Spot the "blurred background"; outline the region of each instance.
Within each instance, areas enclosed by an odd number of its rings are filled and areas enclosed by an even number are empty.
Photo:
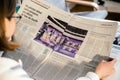
[[[102,10],[107,10],[108,14],[106,18],[106,19],[111,20],[120,21],[120,7],[119,9],[120,5],[120,0],[85,0],[83,1],[88,1],[97,3],[99,6],[101,11]],[[74,4],[76,5],[70,5],[72,6],[70,10],[72,11],[70,12],[78,12],[89,11],[93,11],[94,9],[94,8],[89,6],[88,8],[88,6],[80,5],[76,4],[78,5]]]

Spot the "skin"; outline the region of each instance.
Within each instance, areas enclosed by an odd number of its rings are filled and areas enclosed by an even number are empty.
[[[99,77],[101,79],[110,75],[114,73],[115,71],[114,64],[115,66],[116,60],[117,59],[113,59],[113,60],[108,62],[104,61],[104,60],[100,62],[96,68],[95,72]]]
[[[8,39],[12,36],[15,30],[15,25],[16,27],[15,23],[15,19],[13,18],[10,19],[12,20],[8,20],[6,17],[5,19],[5,34]]]

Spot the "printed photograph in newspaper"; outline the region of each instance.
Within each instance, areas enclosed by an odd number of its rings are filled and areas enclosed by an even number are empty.
[[[50,16],[48,16],[46,20],[43,24],[42,27],[40,27],[39,31],[37,33],[35,38],[33,39],[36,41],[43,44],[43,45],[47,45],[46,46],[51,48],[55,51],[62,54],[66,55],[70,57],[74,57],[77,52],[80,48],[81,44],[83,43],[83,39],[82,40],[78,40],[74,38],[73,38],[70,36],[65,35],[64,33],[68,33],[68,31],[70,32],[70,30],[67,30],[65,29],[71,29],[66,27],[76,28],[69,25],[67,25],[69,24],[61,20],[54,18]],[[87,30],[77,29],[80,30],[78,31],[82,33],[80,34],[85,36],[79,36],[82,38],[85,38],[86,33],[87,35]]]

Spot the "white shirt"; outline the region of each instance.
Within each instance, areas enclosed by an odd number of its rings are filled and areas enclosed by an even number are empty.
[[[88,72],[85,77],[81,77],[76,80],[99,80],[99,79],[98,75],[93,72]]]
[[[30,78],[27,74],[22,68],[21,64],[11,59],[0,57],[0,80],[34,80]]]

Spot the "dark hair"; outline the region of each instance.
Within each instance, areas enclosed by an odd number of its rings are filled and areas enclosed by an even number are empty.
[[[4,3],[5,9],[5,16],[10,20],[13,15],[15,12],[16,4],[16,0],[4,0],[5,4]]]
[[[0,51],[4,50],[3,51],[9,50],[13,50],[17,47],[18,47],[17,43],[9,41],[8,40],[5,35],[5,18],[8,18],[6,19],[11,20],[12,15],[15,13],[16,1],[17,0],[0,0]]]

